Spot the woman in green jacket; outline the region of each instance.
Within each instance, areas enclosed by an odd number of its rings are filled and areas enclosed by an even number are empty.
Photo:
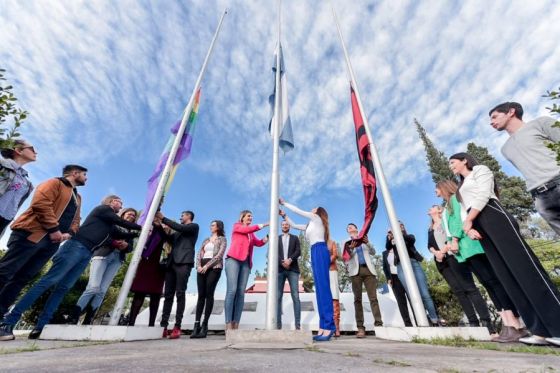
[[[470,239],[464,232],[462,228],[463,224],[463,219],[466,215],[456,197],[457,185],[454,181],[449,180],[441,181],[436,184],[436,195],[442,198],[447,202],[443,214],[443,221],[446,227],[449,244],[446,249],[454,253],[458,263],[462,263],[468,267],[486,289],[502,320],[503,327],[499,336],[492,339],[497,342],[513,342],[509,337],[508,330],[512,327],[520,329],[519,315],[513,303],[495,274],[493,269],[485,254],[481,245],[478,241]]]

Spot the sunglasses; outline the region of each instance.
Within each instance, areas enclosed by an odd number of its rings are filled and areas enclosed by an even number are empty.
[[[20,149],[22,150],[26,149],[30,149],[33,153],[37,153],[36,152],[33,146],[29,146],[25,147],[21,147]]]

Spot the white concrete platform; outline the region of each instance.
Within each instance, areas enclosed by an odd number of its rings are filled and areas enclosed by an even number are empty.
[[[123,326],[93,325],[56,325],[46,325],[41,334],[40,339],[45,340],[91,341],[132,341],[162,339],[163,327],[131,326],[133,327]]]
[[[307,347],[313,343],[311,331],[301,330],[228,330],[226,333],[226,342],[230,348],[247,349],[257,348],[262,349],[270,348],[271,349],[299,349]]]
[[[378,338],[397,341],[412,341],[414,337],[422,339],[447,338],[460,337],[464,339],[473,339],[479,341],[490,341],[490,335],[486,327],[375,327],[375,333]]]

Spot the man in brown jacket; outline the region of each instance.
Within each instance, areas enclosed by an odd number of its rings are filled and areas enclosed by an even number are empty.
[[[81,197],[77,192],[76,187],[85,185],[87,178],[87,169],[78,165],[66,165],[63,170],[63,177],[50,179],[37,186],[30,207],[20,215],[11,226],[12,232],[7,245],[8,249],[4,256],[0,259],[0,320],[16,299],[23,288],[30,282],[57,250],[61,242],[66,240],[78,232],[80,220]]]

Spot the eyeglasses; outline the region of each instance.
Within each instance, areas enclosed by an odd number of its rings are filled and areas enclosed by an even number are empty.
[[[22,150],[26,149],[30,149],[32,152],[36,154],[37,153],[34,148],[33,146],[25,146],[27,147],[23,147],[19,148]]]

